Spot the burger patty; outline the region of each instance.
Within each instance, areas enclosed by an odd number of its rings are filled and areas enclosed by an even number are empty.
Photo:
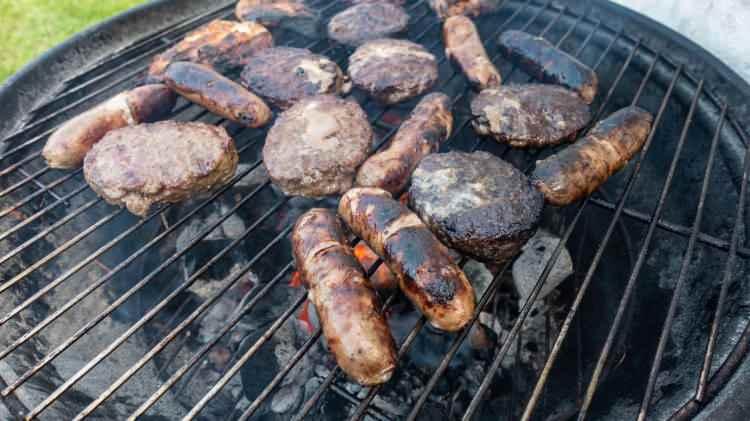
[[[505,85],[494,89],[485,89],[471,102],[471,111],[475,118],[472,123],[478,134],[491,136],[500,141],[515,147],[542,147],[560,144],[565,141],[574,141],[578,132],[587,125],[591,118],[589,106],[573,92],[558,86],[541,84]]]
[[[356,102],[329,95],[320,95],[303,99],[280,115],[268,133],[263,150],[264,164],[272,181],[286,194],[314,197],[343,193],[352,186],[357,168],[370,155],[373,133],[365,113]]]
[[[445,244],[479,260],[491,262],[502,262],[515,256],[528,239],[535,233],[544,203],[542,194],[534,188],[528,178],[512,165],[486,152],[464,153],[460,151],[441,154],[432,154],[424,157],[412,176],[409,198],[409,205]]]
[[[170,63],[181,61],[186,61],[208,65],[218,72],[224,74],[229,72],[241,70],[249,57],[260,50],[273,46],[273,38],[271,34],[263,25],[253,22],[235,22],[223,20],[215,20],[190,32],[178,43],[164,52],[155,56],[148,70],[148,79],[154,81],[161,81],[164,72]]]
[[[420,95],[430,89],[438,79],[438,69],[435,57],[422,46],[406,40],[388,39],[379,39],[363,44],[350,56],[348,70],[353,83],[357,87],[383,103],[392,104]]]
[[[152,204],[181,202],[197,193],[208,191],[225,184],[231,179],[237,168],[238,156],[234,143],[224,128],[197,122],[164,121],[158,123],[129,126],[111,131],[91,149],[84,159],[84,176],[90,187],[110,204],[125,205],[134,215],[145,216]]]
[[[328,25],[328,34],[329,38],[346,45],[358,46],[367,41],[391,36],[403,31],[408,26],[409,16],[401,6],[384,2],[361,3],[350,7],[332,17]]]
[[[314,54],[307,49],[288,47],[273,47],[258,53],[249,60],[241,76],[242,84],[278,108],[287,109],[302,98],[322,94],[340,94],[348,92],[350,88],[350,83],[337,64],[325,56]]]

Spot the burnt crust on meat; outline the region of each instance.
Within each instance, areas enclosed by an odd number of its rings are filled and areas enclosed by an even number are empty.
[[[224,128],[197,122],[185,122],[166,121],[125,127],[110,132],[91,149],[84,161],[84,177],[93,190],[110,204],[126,206],[129,211],[138,216],[145,216],[152,204],[180,202],[202,192],[206,192],[225,184],[232,178],[237,168],[238,156],[234,143]]]
[[[523,173],[508,163],[486,152],[465,153],[461,152],[431,154],[424,158],[412,176],[412,184],[409,191],[409,205],[446,245],[482,261],[496,263],[505,261],[515,256],[526,242],[536,231],[544,203],[543,198]]]
[[[404,205],[393,199],[389,193],[381,189],[368,187],[352,188],[343,195],[339,203],[339,214],[355,235],[366,241],[373,251],[380,256],[398,278],[400,287],[403,292],[436,328],[449,331],[459,330],[469,322],[475,310],[475,297],[473,288],[462,270],[452,261],[448,249],[440,243],[420,219]]]
[[[488,13],[498,10],[502,4],[502,0],[429,0],[429,6],[433,9],[440,19],[445,19],[452,16],[457,16],[461,15],[473,17],[477,17],[481,14]]]
[[[292,242],[296,265],[308,290],[308,297],[314,305],[329,347],[339,365],[351,378],[363,385],[381,384],[389,380],[396,366],[397,357],[394,342],[377,297],[347,242],[342,224],[334,210],[314,208],[299,217],[293,229]]]
[[[499,49],[508,58],[515,61],[528,73],[543,82],[559,84],[578,93],[581,98],[588,104],[592,103],[597,93],[598,87],[598,77],[595,71],[572,56],[559,49],[543,38],[516,30],[510,30],[501,34],[499,38]]]
[[[253,54],[263,49],[273,46],[273,39],[271,34],[263,25],[253,22],[234,22],[223,20],[215,20],[190,32],[182,40],[172,47],[154,58],[148,70],[148,81],[161,81],[164,72],[170,63],[180,61],[186,61],[208,65],[218,72],[222,74],[241,70]]]
[[[165,82],[171,89],[187,99],[204,107],[213,113],[248,127],[255,128],[265,125],[271,119],[272,113],[264,101],[248,90],[205,65],[187,62],[176,62],[169,65],[164,75]]]
[[[526,84],[502,86],[496,89],[485,89],[471,102],[471,111],[475,118],[472,123],[475,130],[479,135],[491,136],[500,142],[507,143],[514,147],[524,148],[529,147],[538,148],[574,141],[579,131],[587,125],[591,118],[589,107],[574,93],[560,86],[539,84]]]
[[[436,82],[438,78],[438,72],[437,63],[434,56],[421,45],[406,40],[388,39],[381,39],[367,42],[361,46],[350,56],[348,70],[353,83],[358,88],[363,90],[376,99],[386,104],[392,104],[418,96],[429,90]]]
[[[235,14],[239,20],[257,22],[272,29],[277,27],[291,30],[310,37],[315,37],[319,35],[320,23],[320,17],[318,13],[305,5],[303,1],[287,0],[240,0],[237,4],[235,10]]]
[[[638,107],[630,106],[617,111],[596,124],[584,138],[555,154],[537,162],[532,177],[533,183],[544,195],[547,202],[557,206],[565,206],[588,196],[601,186],[607,179],[626,165],[629,161],[643,146],[650,132],[653,116],[648,112]]]
[[[386,148],[368,158],[358,170],[356,184],[360,186],[378,187],[387,191],[395,196],[407,187],[411,174],[423,157],[438,150],[440,146],[448,137],[452,131],[453,119],[451,111],[451,101],[449,97],[442,93],[437,92],[429,94],[422,98],[406,120],[401,125],[392,140]]]
[[[447,18],[443,25],[443,36],[446,56],[458,65],[471,84],[479,90],[499,87],[502,79],[499,72],[488,56],[476,27],[470,19],[461,15]]]
[[[405,30],[408,24],[409,16],[401,6],[383,2],[374,2],[355,5],[348,8],[332,17],[328,24],[328,37],[340,43],[352,46],[358,46],[367,41],[392,36]]]
[[[370,153],[373,134],[365,113],[356,102],[329,95],[320,95],[303,99],[280,115],[268,133],[263,150],[264,164],[272,181],[286,194],[313,197],[321,197],[345,192],[352,186],[357,169]]]
[[[313,53],[306,49],[287,47],[273,47],[258,53],[249,60],[241,76],[241,81],[244,86],[262,97],[271,104],[281,109],[287,109],[303,98],[321,94],[332,94],[337,95],[347,93],[351,86],[347,77],[335,62],[324,56]]]

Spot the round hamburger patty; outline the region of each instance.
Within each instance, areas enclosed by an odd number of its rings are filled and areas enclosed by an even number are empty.
[[[354,85],[365,91],[378,100],[387,104],[393,104],[419,95],[427,91],[434,85],[438,78],[438,69],[435,57],[422,46],[406,40],[388,39],[381,39],[368,42],[361,46],[350,56],[348,70]]]
[[[273,105],[282,109],[288,108],[301,99],[319,94],[339,94],[347,92],[350,87],[348,80],[337,64],[325,56],[314,54],[306,49],[287,47],[274,47],[262,51],[250,58],[241,76],[241,80],[243,85],[266,100]]]
[[[560,86],[544,84],[506,85],[495,89],[484,89],[471,103],[472,114],[476,117],[472,123],[478,134],[492,136],[498,141],[507,143],[515,147],[542,147],[560,144],[565,141],[574,141],[578,132],[587,125],[591,118],[589,107],[577,94]]]
[[[502,262],[516,255],[536,230],[543,206],[543,196],[531,184],[525,175],[512,165],[486,152],[463,153],[452,152],[443,154],[432,154],[424,157],[412,176],[409,197],[410,206],[443,242],[450,247],[483,261]]]
[[[408,26],[409,16],[401,6],[384,2],[373,2],[354,5],[332,17],[328,25],[328,37],[336,41],[348,45],[357,46],[367,41],[390,36],[403,31]]]
[[[271,179],[285,194],[315,197],[343,193],[351,187],[358,167],[370,153],[373,134],[365,113],[356,102],[329,95],[320,95],[303,99],[280,115],[268,133],[263,150],[264,163]]]
[[[237,168],[238,156],[234,143],[224,128],[197,122],[185,122],[166,121],[150,124],[140,124],[110,131],[102,140],[95,144],[84,160],[84,177],[93,190],[111,204],[124,205],[133,213],[144,217],[152,204],[178,202],[187,199],[197,193],[204,192],[225,184],[232,178]]]

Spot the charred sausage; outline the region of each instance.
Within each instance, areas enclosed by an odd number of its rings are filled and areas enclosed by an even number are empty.
[[[223,20],[215,20],[190,32],[178,43],[164,52],[155,56],[149,68],[146,80],[153,81],[161,81],[165,70],[172,62],[186,61],[208,65],[223,74],[234,71],[240,71],[247,64],[247,60],[258,51],[273,46],[273,36],[263,25],[253,22],[235,22]]]
[[[360,168],[357,175],[357,186],[379,187],[395,195],[402,191],[407,186],[410,176],[423,157],[438,150],[441,143],[445,141],[451,132],[453,122],[450,98],[443,93],[434,93],[426,96],[419,102],[407,120],[403,123],[387,148],[367,159]]]
[[[271,118],[271,111],[263,100],[240,85],[225,77],[211,68],[205,65],[187,62],[175,62],[168,66],[164,75],[164,81],[171,89],[187,99],[204,107],[215,114],[249,127],[255,128],[266,124]]]
[[[320,323],[329,346],[338,364],[352,378],[362,385],[373,385],[388,382],[396,366],[396,349],[387,323],[381,312],[377,297],[367,280],[350,247],[346,245],[345,235],[338,217],[333,210],[316,208],[302,215],[295,224],[292,239],[296,265],[309,292],[309,298],[316,308]]]
[[[646,111],[637,107],[631,106],[618,111],[601,121],[582,139],[558,153],[536,163],[536,168],[532,176],[533,183],[545,196],[546,201],[554,205],[561,206],[567,205],[589,195],[605,182],[609,177],[624,167],[627,163],[642,147],[651,129],[652,115]]]
[[[572,56],[560,50],[543,38],[539,37],[517,30],[510,30],[501,34],[499,38],[500,51],[507,57],[515,61],[528,73],[542,81],[561,85],[577,92],[582,99],[588,104],[592,103],[596,95],[598,87],[598,78],[595,71]]]
[[[451,259],[447,248],[443,246],[418,217],[384,190],[376,188],[353,188],[342,196],[339,205],[339,213],[355,235],[363,239],[384,261],[398,278],[400,287],[404,293],[435,327],[447,331],[457,331],[469,323],[475,308],[475,297],[473,289],[464,273]]]
[[[119,94],[62,124],[56,131],[51,134],[42,152],[44,157],[51,168],[69,169],[80,166],[92,146],[111,130],[145,122],[151,122],[164,118],[172,109],[175,103],[175,96],[165,85],[159,84],[142,86]]]
[[[451,16],[456,16],[461,15],[477,17],[481,14],[496,11],[501,5],[501,0],[429,0],[429,5],[441,19],[445,19]]]
[[[501,85],[501,76],[497,69],[490,60],[486,52],[474,23],[469,18],[460,15],[450,17],[443,23],[443,35],[446,56],[456,62],[471,84],[480,90],[497,87]]]

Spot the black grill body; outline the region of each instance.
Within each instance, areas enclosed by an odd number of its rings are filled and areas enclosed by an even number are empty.
[[[336,204],[284,197],[265,179],[260,158],[265,130],[244,130],[181,100],[172,118],[223,124],[235,138],[243,164],[232,184],[208,197],[160,209],[142,221],[99,200],[85,184],[80,172],[48,170],[38,153],[54,126],[125,88],[134,86],[150,58],[204,22],[232,15],[233,2],[155,1],[108,21],[69,40],[30,64],[0,88],[0,189],[0,394],[14,415],[45,419],[150,417],[224,419],[266,418],[485,419],[650,418],[746,419],[749,329],[747,210],[748,146],[744,128],[750,87],[722,63],[685,38],[641,16],[604,1],[506,1],[499,11],[476,20],[487,50],[508,83],[526,83],[532,79],[497,54],[497,35],[506,29],[521,29],[543,36],[596,69],[602,83],[592,109],[599,118],[633,102],[655,114],[655,127],[645,151],[585,202],[561,209],[546,208],[543,226],[561,236],[574,258],[575,273],[561,288],[559,324],[542,348],[544,367],[522,367],[516,347],[535,313],[533,301],[510,307],[507,268],[499,268],[479,299],[480,309],[506,323],[503,333],[483,352],[466,348],[470,330],[447,336],[431,331],[397,294],[384,295],[385,306],[405,326],[396,334],[401,350],[401,371],[383,388],[357,389],[326,358],[319,329],[304,330],[300,314],[306,308],[304,291],[288,285],[293,272],[288,236],[295,217],[309,207]],[[474,94],[444,56],[439,22],[424,1],[406,3],[412,20],[406,37],[425,45],[441,61],[438,89],[454,98],[455,131],[444,150],[487,150],[526,170],[555,150],[519,151],[476,137],[469,123],[468,104]],[[416,101],[385,108],[354,91],[377,131],[377,146],[384,145]],[[350,50],[323,38],[313,40],[283,29],[274,33],[277,45],[306,47],[331,57],[344,67]],[[342,1],[312,3],[326,19],[347,6]],[[289,411],[282,411],[285,397],[298,395]]]

